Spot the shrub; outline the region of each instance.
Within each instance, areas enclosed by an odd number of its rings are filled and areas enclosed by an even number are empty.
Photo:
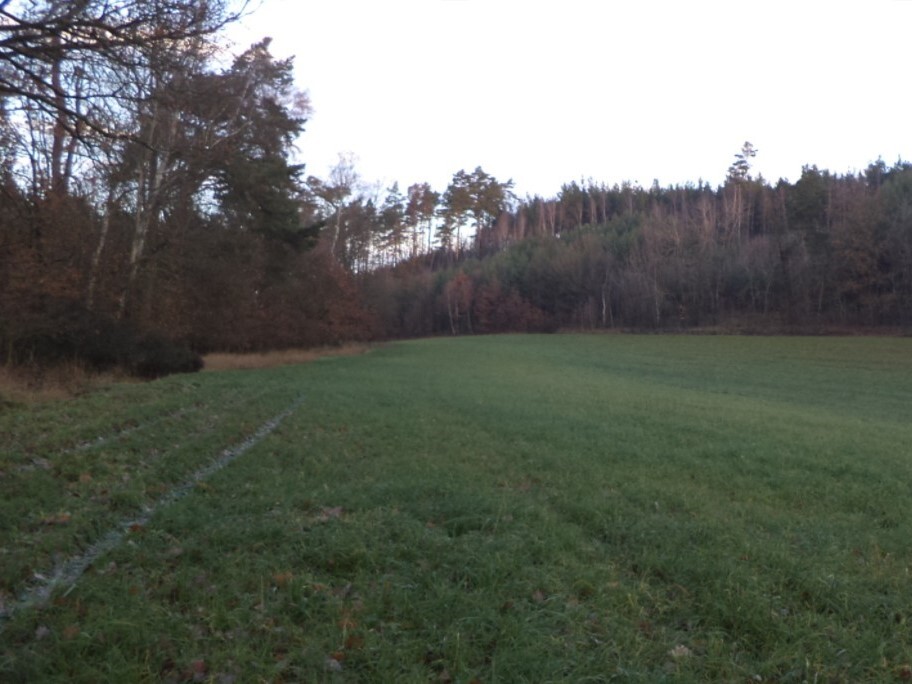
[[[134,346],[132,357],[129,364],[131,372],[135,375],[146,378],[155,378],[174,373],[198,372],[203,366],[202,358],[198,354],[159,335],[151,334],[139,339]]]
[[[160,377],[172,373],[198,371],[202,366],[202,360],[198,355],[158,334],[141,334],[129,321],[117,320],[87,309],[78,302],[49,298],[30,306],[20,307],[13,315],[1,311],[3,323],[0,327],[0,339],[6,362],[11,365],[42,365],[66,362],[78,362],[93,370],[103,371],[118,367],[138,376],[148,378]]]

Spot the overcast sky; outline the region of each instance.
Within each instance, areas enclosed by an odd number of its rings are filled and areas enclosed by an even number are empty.
[[[401,187],[423,180],[442,191],[457,170],[479,167],[501,180],[514,179],[516,194],[556,195],[562,183],[585,178],[612,184],[628,180],[648,186],[656,179],[664,186],[702,179],[717,185],[746,139],[758,149],[754,170],[769,180],[796,179],[805,163],[841,173],[860,170],[880,156],[890,165],[900,157],[912,160],[912,0],[769,0],[746,2],[731,0],[258,0],[259,8],[232,35],[240,44],[271,35],[276,57],[295,56],[298,87],[308,91],[314,111],[298,147],[308,173],[324,177],[342,152],[354,154],[360,174],[368,181],[399,182]]]

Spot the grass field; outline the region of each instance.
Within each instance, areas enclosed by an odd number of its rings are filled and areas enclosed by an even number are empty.
[[[912,680],[912,339],[557,335],[443,339],[392,344],[362,356],[325,359],[299,366],[174,377],[143,385],[117,385],[71,401],[0,409],[0,681],[21,682],[461,682],[634,681],[819,682]],[[122,534],[79,575],[42,594],[55,570],[85,555],[112,529]],[[200,471],[245,439],[244,451],[219,471]],[[251,442],[249,437],[290,409],[292,413]]]

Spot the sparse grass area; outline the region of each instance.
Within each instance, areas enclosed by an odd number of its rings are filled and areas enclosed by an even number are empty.
[[[267,370],[178,376],[141,386],[117,386],[75,401],[1,412],[0,589],[7,604],[59,555],[70,555],[284,408],[303,392],[305,404],[251,451],[156,515],[45,607],[17,611],[0,634],[0,680],[63,682],[134,681],[682,681],[900,681],[912,677],[912,521],[907,513],[912,474],[912,340],[888,338],[760,338],[560,335],[435,340],[392,344],[370,354]]]

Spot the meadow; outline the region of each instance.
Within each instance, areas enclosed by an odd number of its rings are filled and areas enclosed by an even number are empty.
[[[0,682],[603,682],[875,682],[912,680],[912,338],[579,335],[436,338],[390,344],[358,356],[326,358],[299,365],[174,376],[145,384],[115,384],[72,400],[0,406]]]

